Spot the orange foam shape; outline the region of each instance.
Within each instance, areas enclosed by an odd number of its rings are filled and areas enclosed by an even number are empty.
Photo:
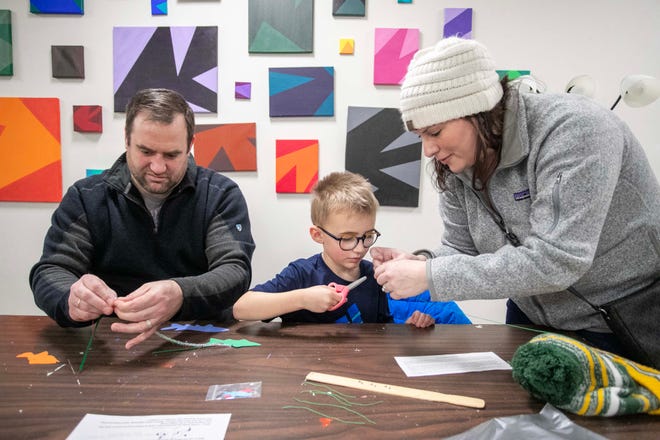
[[[35,354],[32,352],[25,352],[20,354],[15,357],[18,358],[27,358],[30,365],[31,364],[54,364],[60,362],[57,358],[47,352],[49,351],[45,351]]]

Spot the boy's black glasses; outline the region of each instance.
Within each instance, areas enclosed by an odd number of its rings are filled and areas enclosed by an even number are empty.
[[[347,251],[355,249],[361,240],[364,248],[368,248],[372,246],[377,240],[380,235],[381,235],[378,231],[374,229],[366,232],[363,236],[359,237],[354,236],[352,237],[338,237],[332,234],[323,228],[317,225],[318,228],[330,237],[339,242],[339,246],[342,250]]]

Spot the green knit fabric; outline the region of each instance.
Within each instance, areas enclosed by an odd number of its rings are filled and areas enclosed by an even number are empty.
[[[593,348],[566,336],[548,333],[544,333],[519,347],[515,353],[511,363],[513,379],[538,399],[546,401],[560,408],[577,414],[586,415],[611,416],[623,414],[644,413],[660,415],[660,372],[607,352]]]

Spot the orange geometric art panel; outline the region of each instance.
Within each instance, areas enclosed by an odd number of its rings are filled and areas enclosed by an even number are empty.
[[[276,193],[310,193],[312,188],[316,183],[318,179],[318,168],[319,146],[318,140],[276,140]]]
[[[197,164],[216,171],[256,171],[257,167],[256,156],[256,123],[229,123],[225,124],[213,124],[195,125],[194,157]]]
[[[60,202],[62,195],[61,139],[60,134],[60,106],[58,98],[0,98],[0,201],[48,202]]]

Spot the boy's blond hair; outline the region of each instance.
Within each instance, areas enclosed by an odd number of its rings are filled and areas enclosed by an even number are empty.
[[[371,184],[361,175],[347,171],[343,172],[332,172],[319,181],[312,190],[311,213],[311,220],[314,225],[322,225],[331,213],[342,211],[360,214],[375,215],[379,204],[372,191]]]

